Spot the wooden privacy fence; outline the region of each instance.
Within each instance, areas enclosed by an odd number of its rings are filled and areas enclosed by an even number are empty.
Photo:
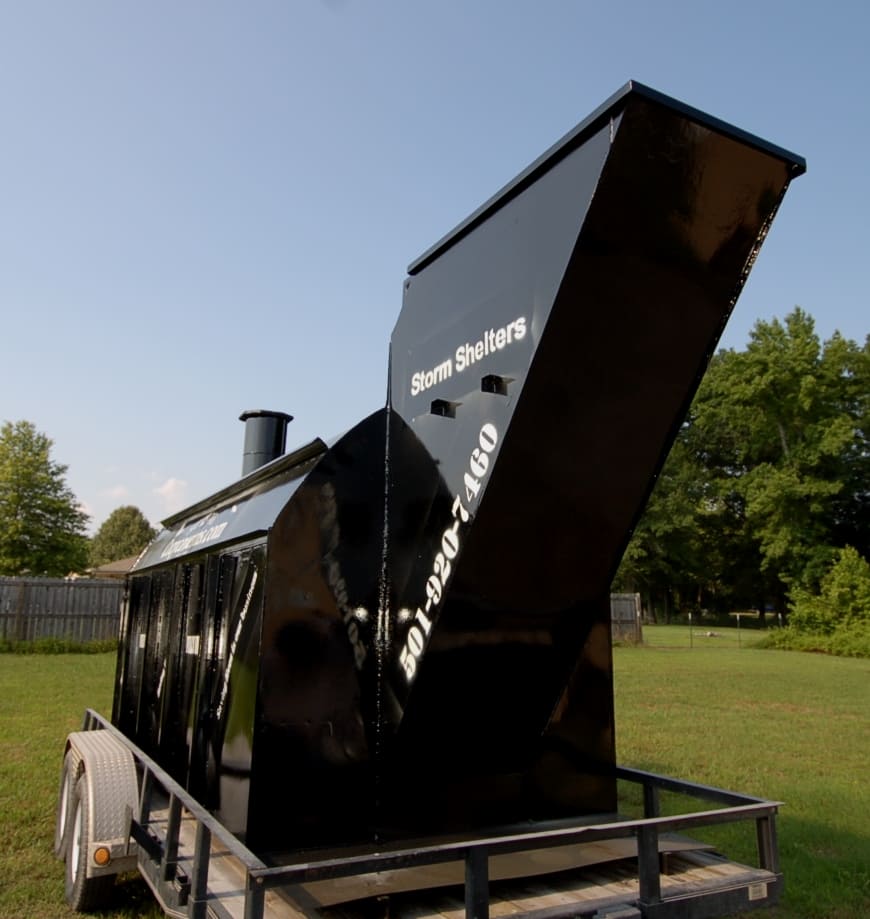
[[[29,641],[52,638],[81,642],[114,639],[118,636],[120,608],[124,590],[124,581],[89,579],[20,578],[0,577],[0,639],[15,641]]]
[[[124,591],[124,581],[96,579],[65,579],[0,577],[0,640],[27,641],[50,638],[81,642],[116,639],[118,634],[121,603]],[[612,632],[614,641],[642,641],[639,594],[610,594]]]
[[[626,641],[640,644],[642,640],[641,609],[641,599],[639,593],[611,593],[610,598],[612,637],[614,641]]]

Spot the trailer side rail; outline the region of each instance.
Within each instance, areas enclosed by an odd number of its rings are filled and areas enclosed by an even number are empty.
[[[100,714],[88,708],[84,719],[83,730],[107,730],[128,748],[142,771],[139,816],[131,815],[130,834],[146,857],[139,862],[152,888],[158,889],[165,904],[193,919],[205,919],[210,904],[207,887],[212,838],[217,839],[242,866],[246,876],[244,919],[263,919],[266,890],[285,886],[447,862],[465,862],[465,911],[468,919],[489,919],[489,860],[490,856],[624,837],[637,838],[639,893],[638,905],[645,917],[665,916],[668,900],[662,896],[659,836],[665,833],[751,820],[755,822],[758,866],[781,884],[776,833],[776,816],[780,803],[630,768],[617,767],[616,777],[642,787],[644,818],[585,824],[557,822],[501,835],[417,845],[349,855],[326,853],[321,857],[287,865],[271,866],[263,862],[169,775]],[[723,805],[717,808],[670,816],[660,815],[660,794],[664,790]],[[197,824],[191,878],[177,871],[182,810]],[[162,840],[152,829],[152,814],[157,793],[168,799]],[[681,915],[691,916],[697,913],[684,901]],[[700,908],[697,915],[715,915]]]

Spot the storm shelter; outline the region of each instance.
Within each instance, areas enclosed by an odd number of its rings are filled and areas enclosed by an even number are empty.
[[[790,180],[805,170],[801,158],[636,83],[630,83],[410,266],[391,343],[387,404],[329,445],[320,440],[270,460],[221,492],[171,518],[135,566],[123,617],[113,721],[260,854],[496,830],[523,822],[612,812],[616,805],[614,718],[608,596],[610,581]],[[279,413],[252,412],[248,424],[290,418]]]

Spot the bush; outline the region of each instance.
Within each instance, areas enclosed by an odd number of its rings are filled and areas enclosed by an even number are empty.
[[[15,641],[7,639],[0,639],[0,653],[31,654],[54,654],[77,653],[94,654],[117,651],[117,640],[98,640],[85,642],[56,638],[44,638],[31,641]]]
[[[839,551],[839,557],[822,579],[819,594],[815,595],[800,587],[791,592],[791,610],[788,628],[771,631],[754,646],[834,654],[839,656],[870,658],[870,565],[854,548],[847,547]]]
[[[774,649],[821,653],[847,657],[870,658],[870,626],[861,625],[848,629],[838,629],[831,634],[800,632],[791,627],[772,630],[758,640],[752,643],[752,648]]]
[[[837,560],[823,577],[818,595],[801,588],[794,589],[791,594],[791,611],[787,628],[770,632],[756,646],[833,654],[840,656],[870,658],[870,565],[854,548],[847,547],[839,551]]]
[[[819,594],[814,595],[800,587],[792,591],[789,624],[798,631],[825,634],[829,635],[842,628],[849,628],[870,622],[870,565],[853,547],[847,547],[839,551],[839,558],[822,579]]]
[[[870,658],[870,623],[863,623],[849,627],[837,629],[830,638],[830,653],[846,657],[853,657]]]

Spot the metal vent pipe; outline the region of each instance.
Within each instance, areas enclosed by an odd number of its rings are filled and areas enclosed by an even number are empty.
[[[283,455],[285,450],[287,426],[294,416],[281,412],[265,410],[250,410],[242,413],[238,418],[245,423],[245,435],[243,457],[242,476],[247,475],[263,465]]]

